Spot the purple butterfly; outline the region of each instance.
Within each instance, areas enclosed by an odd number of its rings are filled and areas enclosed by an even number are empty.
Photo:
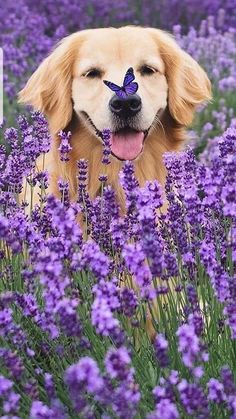
[[[132,95],[136,93],[138,89],[138,82],[133,82],[134,78],[135,80],[134,71],[132,67],[127,70],[127,71],[124,78],[123,84],[121,87],[111,82],[104,80],[103,79],[104,84],[110,88],[119,98],[123,99],[127,98],[128,95]]]

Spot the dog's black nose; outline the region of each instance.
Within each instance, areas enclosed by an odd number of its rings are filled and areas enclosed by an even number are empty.
[[[141,109],[142,105],[141,100],[141,98],[136,94],[132,95],[128,95],[125,99],[120,98],[116,95],[114,95],[111,99],[109,103],[109,107],[112,112],[122,118],[127,118],[135,116]]]

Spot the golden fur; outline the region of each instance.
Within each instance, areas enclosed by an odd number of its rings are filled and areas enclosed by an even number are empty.
[[[118,175],[123,163],[112,156],[112,163],[105,168],[101,165],[102,143],[89,123],[81,113],[84,109],[98,129],[111,128],[111,118],[108,111],[108,102],[113,93],[103,84],[101,79],[91,80],[83,74],[87,68],[100,66],[103,70],[103,78],[121,85],[125,71],[130,67],[134,68],[136,79],[139,84],[139,91],[143,104],[143,109],[140,121],[140,130],[146,129],[149,124],[151,128],[145,141],[143,151],[134,162],[137,177],[142,185],[147,180],[158,179],[163,185],[165,181],[165,171],[162,160],[162,154],[167,151],[176,151],[180,149],[185,139],[185,128],[191,123],[197,106],[211,98],[211,87],[208,77],[199,64],[180,48],[171,36],[162,30],[129,26],[128,27],[85,30],[71,35],[62,40],[52,53],[46,58],[35,72],[19,95],[20,102],[29,104],[47,116],[53,140],[51,150],[46,158],[46,168],[50,174],[50,192],[57,194],[57,179],[62,176],[69,181],[71,198],[76,197],[77,185],[76,180],[77,168],[76,163],[81,157],[89,160],[89,192],[93,198],[99,191],[98,175],[106,170],[110,182],[116,190],[122,202],[122,196],[118,184]],[[69,163],[60,163],[58,148],[59,140],[57,134],[61,130],[72,130],[72,150]],[[147,61],[158,67],[158,72],[148,77],[144,77],[138,72],[139,64]],[[162,114],[159,120],[157,113],[161,108]]]
[[[135,27],[123,27],[118,29],[113,28],[85,30],[74,34],[62,40],[52,53],[47,57],[32,76],[20,94],[20,102],[29,104],[46,114],[53,139],[51,149],[45,159],[45,167],[50,173],[50,192],[58,194],[57,181],[59,177],[69,181],[71,198],[76,200],[77,188],[77,161],[82,158],[89,160],[89,176],[88,187],[91,198],[99,193],[100,183],[98,179],[99,174],[107,172],[109,182],[115,189],[122,207],[123,207],[123,195],[119,186],[118,175],[123,163],[113,156],[111,165],[106,166],[102,165],[102,142],[81,111],[85,111],[99,131],[108,128],[112,130],[113,123],[108,104],[113,93],[101,82],[105,79],[121,85],[125,73],[129,67],[133,67],[139,86],[138,93],[142,100],[142,109],[139,122],[140,132],[152,126],[145,141],[142,153],[134,160],[136,175],[141,185],[147,180],[158,179],[163,186],[165,182],[165,170],[162,159],[163,152],[180,150],[185,138],[185,128],[191,123],[197,106],[211,98],[211,87],[207,75],[197,62],[181,49],[170,35],[158,29]],[[59,130],[70,130],[72,134],[71,142],[72,148],[69,163],[61,162],[58,149],[60,142],[58,135]],[[140,74],[139,68],[142,62],[158,69],[157,73],[144,77]],[[94,67],[102,68],[102,78],[88,79],[85,74],[88,69]],[[149,312],[147,327],[149,333],[152,338],[155,334]],[[158,317],[158,306],[154,302],[153,309]],[[43,159],[39,159],[37,167],[42,168]],[[38,201],[37,191],[34,191],[34,203]]]

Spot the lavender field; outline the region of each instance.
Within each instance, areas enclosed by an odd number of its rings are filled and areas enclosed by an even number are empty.
[[[146,419],[208,418],[236,418],[236,93],[236,0],[182,0],[119,1],[71,0],[6,0],[0,10],[0,44],[4,53],[4,119],[0,132],[0,416],[4,419],[29,418],[34,419],[97,418]],[[126,213],[121,211],[115,195],[104,174],[110,158],[106,131],[104,135],[104,173],[100,173],[101,195],[92,200],[87,191],[88,165],[86,160],[78,161],[78,194],[76,203],[69,200],[69,184],[63,178],[58,181],[61,199],[48,194],[48,172],[38,170],[36,159],[49,151],[51,141],[45,116],[17,104],[17,94],[42,60],[61,37],[80,29],[96,27],[118,26],[132,24],[158,27],[172,32],[180,46],[196,59],[207,72],[213,87],[213,101],[199,111],[189,132],[189,142],[181,153],[165,153],[164,160],[168,172],[165,191],[168,202],[167,212],[162,210],[163,190],[157,181],[148,182],[142,188],[135,177],[132,162],[125,162],[119,176],[126,200]],[[60,152],[63,165],[70,157],[70,135],[61,133]],[[24,178],[32,197],[35,186],[40,190],[39,204],[33,205],[22,197]],[[85,232],[78,221],[82,217],[86,226]]]

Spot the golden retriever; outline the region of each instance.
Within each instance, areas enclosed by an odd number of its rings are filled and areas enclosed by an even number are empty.
[[[88,188],[92,198],[99,193],[100,183],[98,179],[100,173],[106,172],[110,183],[116,190],[121,201],[122,195],[119,189],[118,173],[121,169],[123,160],[133,160],[137,177],[141,185],[147,180],[158,179],[162,185],[165,181],[165,171],[162,159],[163,152],[180,150],[185,138],[185,128],[191,123],[197,106],[211,98],[211,87],[209,79],[199,64],[178,46],[170,34],[158,29],[127,26],[119,28],[90,29],[75,33],[63,39],[50,55],[46,58],[32,76],[20,94],[20,102],[29,104],[47,116],[51,133],[54,139],[46,161],[46,167],[50,175],[50,192],[58,194],[57,181],[59,177],[65,177],[69,182],[71,199],[76,198],[77,188],[77,161],[82,158],[89,160],[89,177]],[[126,72],[131,66],[134,71],[135,78],[139,86],[134,102],[130,94],[123,113],[123,102],[112,107],[112,100],[117,97],[102,81],[108,80],[121,86]],[[72,133],[71,143],[72,147],[69,163],[60,163],[58,131],[69,129]],[[103,129],[111,129],[112,163],[105,168],[102,164],[102,148],[101,133]],[[116,112],[121,105],[122,113]]]

